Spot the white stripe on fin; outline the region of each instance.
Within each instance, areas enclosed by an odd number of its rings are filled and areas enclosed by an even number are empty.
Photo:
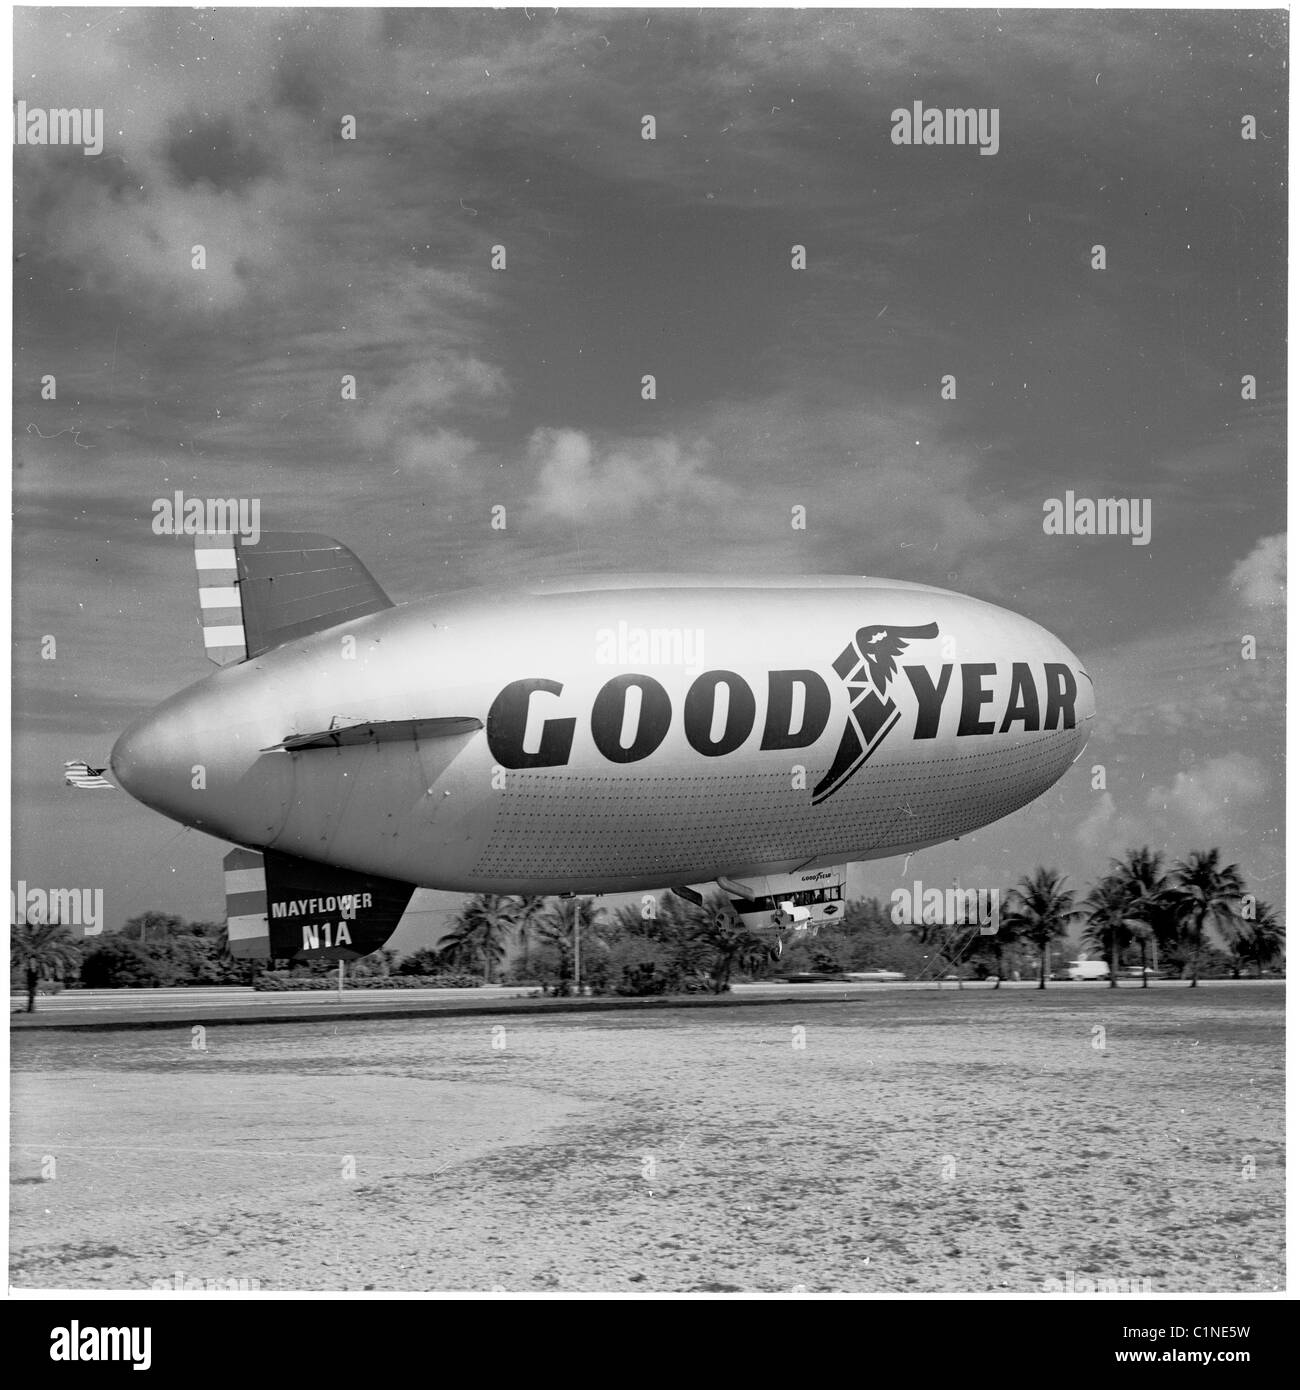
[[[227,923],[227,936],[230,941],[244,940],[268,936],[266,913],[229,917]]]
[[[201,570],[228,569],[232,571],[236,570],[235,552],[233,546],[228,548],[210,549],[196,549],[195,556],[196,569]]]
[[[194,554],[199,583],[200,624],[202,628],[205,653],[213,663],[222,666],[244,660],[248,652],[243,596],[240,588],[235,536],[227,531],[197,533],[194,538]]]
[[[235,608],[241,608],[238,588],[233,585],[204,587],[200,587],[200,606],[205,609],[226,607]]]
[[[246,892],[264,892],[266,887],[264,867],[250,868],[240,869],[226,869],[225,874],[225,890],[227,894]]]

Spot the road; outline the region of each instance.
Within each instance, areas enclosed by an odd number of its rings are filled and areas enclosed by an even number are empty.
[[[908,981],[798,984],[779,981],[735,984],[727,996],[698,995],[675,999],[598,997],[546,999],[534,987],[501,985],[446,989],[374,990],[321,991],[257,991],[244,986],[70,991],[38,997],[36,1013],[25,1013],[25,996],[11,993],[11,1024],[20,1029],[65,1026],[93,1027],[98,1019],[106,1026],[155,1026],[197,1018],[214,1021],[279,1023],[336,1017],[373,1018],[386,1016],[526,1012],[585,1012],[741,1005],[785,1000],[827,1003],[900,993],[991,994],[992,982]],[[1064,982],[1051,983],[1049,992],[1108,994],[1105,981]],[[1269,981],[1203,981],[1200,988],[1240,990],[1269,985]],[[1009,993],[1035,991],[1036,981],[1003,982],[1002,990]],[[1175,991],[1188,988],[1185,981],[1152,981],[1150,990]],[[1139,981],[1125,981],[1114,994],[1142,991]]]

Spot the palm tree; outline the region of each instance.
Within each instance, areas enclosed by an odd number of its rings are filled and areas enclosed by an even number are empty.
[[[1001,923],[999,923],[999,930],[987,938],[988,943],[987,950],[993,956],[995,981],[994,989],[999,989],[1004,978],[1003,957],[1003,950],[1008,938],[1002,930]],[[977,943],[978,947],[984,943]]]
[[[573,986],[575,932],[578,938],[579,952],[589,952],[601,945],[597,930],[603,912],[592,898],[549,898],[547,908],[534,918],[536,934],[558,952],[559,976],[555,988],[556,995],[567,995]]]
[[[1148,948],[1170,943],[1177,938],[1178,922],[1167,896],[1169,881],[1163,869],[1163,855],[1144,846],[1139,849],[1129,848],[1122,858],[1113,859],[1107,878],[1120,883],[1128,900],[1129,930],[1142,946],[1143,988],[1148,986]]]
[[[1236,925],[1230,948],[1235,960],[1241,964],[1254,963],[1258,977],[1262,978],[1264,968],[1283,954],[1285,929],[1275,909],[1260,899],[1256,904],[1253,918],[1242,918]]]
[[[935,982],[938,988],[944,973],[956,973],[960,989],[963,958],[969,949],[981,942],[979,933],[964,924],[949,923],[944,917],[936,920],[923,913],[920,920],[913,923],[908,930],[913,939],[933,953],[933,967],[927,965],[918,978],[925,979],[932,967],[936,971]],[[928,951],[924,959],[930,960]]]
[[[26,1012],[34,1013],[37,988],[41,976],[64,974],[76,967],[81,958],[81,948],[65,927],[56,922],[28,922],[13,925],[11,932],[11,965],[24,971],[27,994]]]
[[[625,941],[646,943],[659,970],[673,980],[673,992],[700,984],[714,985],[710,967],[716,959],[716,953],[703,932],[718,914],[731,912],[731,902],[719,891],[710,892],[699,905],[667,891],[659,896],[647,912],[644,898],[614,909],[610,930],[612,937]],[[760,940],[765,964],[773,957],[774,948],[771,942]],[[747,956],[742,968],[755,969],[761,963],[750,961]]]
[[[1066,936],[1070,922],[1081,915],[1075,904],[1073,891],[1065,887],[1065,879],[1057,870],[1040,867],[1030,876],[1026,875],[1009,891],[1002,919],[1015,933],[1038,948],[1040,956],[1039,990],[1046,988],[1050,947],[1053,940]]]
[[[1187,860],[1178,862],[1175,866],[1166,895],[1171,901],[1190,938],[1192,949],[1192,975],[1190,986],[1197,987],[1205,927],[1211,923],[1227,933],[1240,923],[1239,901],[1244,892],[1244,879],[1236,864],[1219,867],[1219,849],[1214,848],[1207,851],[1194,851]]]
[[[499,965],[506,952],[506,940],[515,927],[518,910],[517,900],[506,894],[473,894],[458,913],[451,931],[440,945],[440,952],[449,963],[458,968],[481,967],[485,983],[491,984],[494,965]]]
[[[696,942],[705,947],[710,958],[708,969],[709,982],[713,993],[720,994],[728,990],[732,968],[755,969],[766,963],[771,955],[771,947],[740,921],[726,904],[704,914],[692,934]]]
[[[1132,900],[1125,882],[1112,873],[1100,880],[1090,891],[1083,903],[1088,925],[1084,933],[1084,941],[1108,957],[1110,965],[1109,988],[1117,988],[1120,952],[1136,937],[1135,924],[1131,917]]]
[[[528,975],[530,963],[529,957],[532,938],[538,920],[546,910],[547,899],[543,896],[519,896],[516,900],[516,926],[517,940],[521,950],[520,975],[526,979]]]
[[[125,922],[120,934],[129,939],[137,939],[142,945],[148,940],[163,941],[181,933],[185,927],[183,919],[176,915],[153,910],[149,910]]]

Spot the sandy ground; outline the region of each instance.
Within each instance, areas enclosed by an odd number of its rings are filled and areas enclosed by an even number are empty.
[[[142,1289],[164,1280],[243,1280],[266,1289],[701,1291],[1040,1291],[1050,1279],[1130,1280],[1152,1291],[1272,1291],[1283,1287],[1283,987],[1216,985],[1195,990],[903,992],[860,1000],[636,1015],[359,1021],[111,1033],[30,1033],[14,1035],[10,1279],[13,1287]]]

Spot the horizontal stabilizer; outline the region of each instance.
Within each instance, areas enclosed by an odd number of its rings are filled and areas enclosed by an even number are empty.
[[[371,743],[454,737],[472,733],[484,728],[483,720],[470,716],[453,716],[438,718],[380,721],[365,721],[332,727],[318,732],[288,736],[284,740],[261,751],[300,751],[362,745]]]
[[[239,848],[224,857],[228,948],[236,958],[268,960],[354,960],[383,948],[407,909],[414,890],[412,884],[345,870],[269,850],[260,852]]]

